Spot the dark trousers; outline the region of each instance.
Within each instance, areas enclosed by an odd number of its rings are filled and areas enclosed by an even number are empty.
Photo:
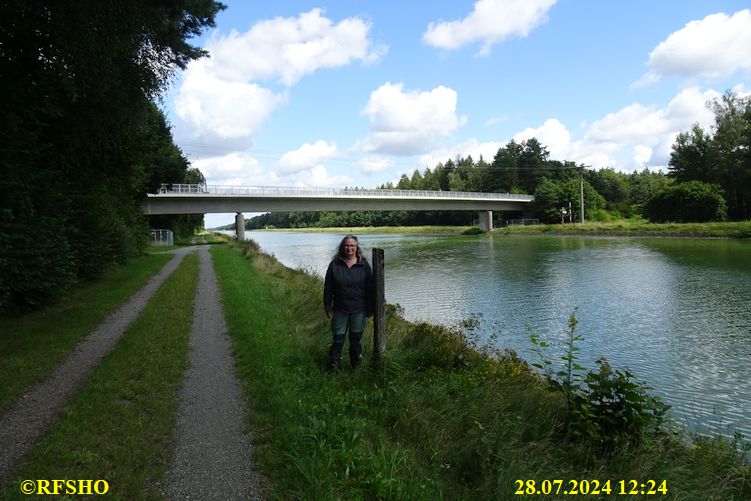
[[[341,362],[344,343],[349,332],[349,355],[351,366],[355,367],[359,365],[362,359],[362,349],[361,340],[365,325],[365,316],[364,312],[358,313],[346,313],[334,311],[331,324],[332,334],[332,344],[329,351],[329,363],[332,367],[336,367]]]

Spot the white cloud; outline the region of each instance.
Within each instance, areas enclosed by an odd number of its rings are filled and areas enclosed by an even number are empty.
[[[371,93],[368,103],[361,113],[371,118],[371,132],[367,138],[359,142],[356,147],[365,151],[399,155],[411,155],[426,151],[433,147],[439,139],[444,138],[466,123],[466,117],[458,117],[456,113],[457,93],[452,89],[440,86],[426,92],[411,91],[403,92],[403,84],[386,83]]]
[[[200,60],[192,63],[185,72],[184,79],[175,101],[175,111],[178,116],[192,127],[194,136],[206,136],[213,139],[233,139],[254,136],[259,132],[262,125],[277,106],[285,101],[285,96],[273,92],[253,83],[223,80],[215,76],[208,65],[208,60]]]
[[[479,54],[488,55],[492,46],[510,36],[527,36],[531,30],[546,21],[546,14],[557,0],[478,0],[474,5],[473,11],[466,17],[460,20],[445,22],[430,23],[426,31],[423,35],[423,40],[430,45],[446,49],[454,49],[473,42],[482,41],[483,46]]]
[[[259,22],[244,33],[233,31],[225,36],[214,35],[205,46],[211,57],[191,62],[185,72],[174,103],[176,114],[192,128],[192,135],[222,140],[253,137],[259,133],[262,126],[276,108],[287,100],[287,91],[275,92],[256,83],[265,80],[277,80],[288,87],[319,69],[344,66],[356,61],[371,63],[381,58],[387,49],[375,45],[368,37],[371,23],[356,17],[347,18],[336,24],[322,15],[321,9],[314,9],[295,18],[277,18]]]
[[[384,171],[393,166],[395,162],[391,159],[380,156],[367,156],[358,160],[357,163],[362,173],[370,174]]]
[[[610,167],[628,171],[644,168],[645,164],[662,168],[666,167],[677,133],[687,130],[696,122],[705,129],[711,128],[714,118],[713,113],[706,108],[706,102],[721,95],[715,90],[702,91],[696,87],[687,87],[680,91],[665,107],[649,106],[635,103],[607,115],[589,126],[581,139],[574,140],[564,124],[552,117],[536,128],[528,128],[513,136],[513,140],[520,141],[535,137],[549,150],[551,160],[570,160],[597,168]]]
[[[337,187],[356,184],[350,176],[342,175],[331,175],[323,165],[319,163],[315,165],[309,164],[304,168],[290,172],[280,171],[264,167],[256,158],[249,154],[236,152],[221,156],[200,159],[192,162],[192,166],[198,168],[205,176],[209,185],[241,186],[296,186]],[[304,151],[304,147],[296,151]],[[301,159],[305,154],[300,154]],[[311,155],[310,160],[316,155]]]
[[[330,187],[352,186],[356,182],[349,176],[341,176],[343,175],[334,176],[330,175],[327,170],[323,165],[317,165],[299,177],[295,184],[299,186]]]
[[[571,149],[571,135],[563,124],[558,119],[548,119],[539,128],[528,128],[514,135],[513,139],[518,142],[529,139],[533,137],[539,140],[547,149],[550,154],[550,158],[554,160],[567,160]]]
[[[506,116],[502,116],[498,117],[492,117],[487,120],[486,119],[485,125],[489,126],[499,124],[507,121],[510,119]]]
[[[658,81],[663,75],[678,75],[686,77],[701,76],[711,78],[729,77],[738,70],[751,72],[751,10],[746,9],[729,16],[724,13],[718,13],[707,16],[703,19],[689,22],[681,29],[672,33],[650,53],[648,65],[650,69],[634,86],[643,87]]]
[[[335,144],[330,144],[325,141],[320,140],[313,144],[305,143],[296,150],[285,153],[278,162],[279,167],[278,172],[284,174],[290,174],[295,173],[315,167],[329,159],[337,156],[338,152],[337,148]]]
[[[292,85],[305,75],[312,73],[321,68],[331,68],[348,65],[354,61],[369,63],[379,60],[387,50],[385,46],[378,45],[368,38],[371,23],[358,17],[347,18],[336,24],[322,15],[322,9],[313,9],[294,18],[276,18],[255,23],[246,33],[232,32],[224,37],[213,37],[206,47],[212,55],[216,72],[222,79],[247,81],[251,80],[278,79],[287,86]]]
[[[651,147],[643,145],[638,145],[633,148],[633,153],[632,160],[635,165],[646,165],[652,159],[653,150]]]
[[[485,162],[492,163],[497,151],[505,144],[498,142],[487,142],[481,143],[473,138],[469,140],[451,147],[437,149],[420,156],[418,163],[416,167],[420,169],[428,168],[432,168],[440,163],[444,164],[449,160],[454,160],[458,157],[464,158],[471,156],[476,163],[482,157]]]
[[[253,156],[243,153],[231,153],[226,155],[195,160],[191,162],[192,167],[198,168],[205,176],[209,185],[257,186],[268,185],[270,180],[267,173]]]
[[[623,143],[640,141],[646,144],[657,144],[664,137],[670,134],[690,128],[693,123],[699,123],[702,127],[707,128],[712,124],[714,117],[713,113],[706,106],[707,102],[721,95],[712,89],[701,93],[698,87],[692,86],[682,89],[679,93],[664,109],[635,103],[607,115],[602,119],[592,124],[587,133],[587,139],[594,142],[610,142]]]

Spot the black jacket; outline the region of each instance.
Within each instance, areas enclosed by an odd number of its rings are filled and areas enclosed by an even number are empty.
[[[361,257],[350,269],[341,258],[337,257],[331,261],[326,272],[323,299],[324,308],[327,312],[333,310],[345,313],[356,313],[365,312],[368,316],[373,312],[372,289],[372,268],[366,259]]]

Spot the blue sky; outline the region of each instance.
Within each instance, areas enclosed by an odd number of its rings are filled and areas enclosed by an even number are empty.
[[[216,28],[193,42],[209,51],[212,57],[195,62],[177,76],[164,102],[177,144],[212,185],[374,187],[460,155],[491,160],[497,149],[513,139],[539,138],[554,159],[577,161],[593,168],[610,167],[623,171],[666,168],[675,135],[696,123],[710,129],[713,118],[704,103],[730,89],[744,95],[751,91],[751,6],[748,1],[698,0],[502,0],[413,2],[353,1],[295,1],[257,2],[224,1],[228,8],[219,14]],[[206,215],[206,227],[234,222],[233,215]]]

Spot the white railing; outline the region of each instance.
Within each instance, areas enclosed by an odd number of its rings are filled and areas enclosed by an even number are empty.
[[[525,194],[439,191],[388,189],[333,188],[296,187],[244,186],[205,185],[193,184],[163,184],[159,191],[160,194],[201,194],[234,195],[285,196],[319,196],[323,197],[340,196],[345,196],[413,198],[454,198],[473,199],[533,201],[534,196]]]

